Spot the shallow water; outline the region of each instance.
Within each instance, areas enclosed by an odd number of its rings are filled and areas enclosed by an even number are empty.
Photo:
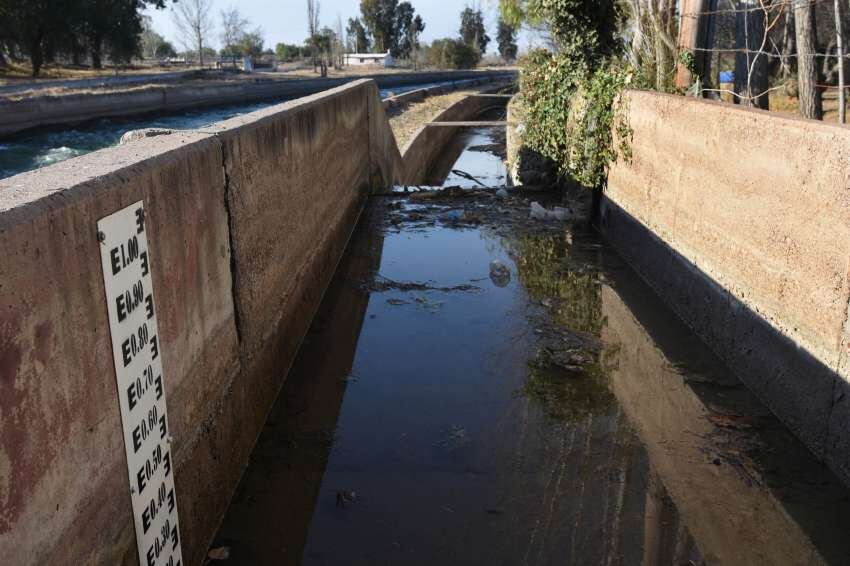
[[[527,221],[528,203],[522,200],[415,204],[375,198],[364,215],[256,447],[214,545],[231,547],[230,564],[842,564],[850,562],[850,542],[843,531],[850,522],[848,491],[798,443],[593,231],[583,228]],[[484,215],[483,224],[447,221],[446,210],[475,210]],[[488,160],[466,155],[466,172],[483,178],[493,174]],[[464,135],[467,148],[492,137],[486,130]],[[490,275],[494,259],[510,268],[510,280]]]
[[[266,101],[194,110],[171,114],[124,119],[103,119],[65,128],[54,128],[18,135],[0,142],[0,179],[63,161],[67,159],[116,145],[125,132],[143,128],[188,129],[203,128],[213,123],[262,109],[290,99],[282,98]],[[438,84],[437,83],[381,89],[381,98]]]

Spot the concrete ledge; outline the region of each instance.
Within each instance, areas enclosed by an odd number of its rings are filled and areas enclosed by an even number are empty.
[[[429,96],[433,96],[486,84],[498,80],[504,80],[505,75],[498,75],[488,77],[471,79],[456,81],[446,84],[423,88],[387,98],[382,101],[383,107],[387,110],[391,108],[405,105],[415,101],[420,101]]]
[[[21,100],[0,102],[0,137],[34,128],[77,123],[100,118],[133,116],[157,112],[173,112],[188,108],[196,108],[279,98],[293,98],[310,95],[365,78],[372,78],[380,88],[444,81],[489,80],[516,76],[516,71],[446,71],[436,72],[405,73],[355,77],[319,79],[261,80],[217,85],[153,86],[149,88],[110,94],[81,94],[61,96],[38,96]]]

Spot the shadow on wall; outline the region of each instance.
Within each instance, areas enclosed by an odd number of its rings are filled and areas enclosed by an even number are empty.
[[[351,373],[361,329],[370,299],[370,290],[354,282],[370,279],[380,267],[385,233],[372,222],[379,212],[371,206],[360,221],[285,381],[283,389],[270,413],[252,454],[252,462],[241,479],[213,546],[230,546],[245,564],[296,564],[301,557],[331,448],[343,398],[348,382],[340,377]],[[268,525],[279,525],[276,536],[269,536]],[[287,513],[281,513],[280,501],[286,501]],[[265,495],[261,498],[251,498],[258,490]]]
[[[845,426],[850,416],[849,384],[835,372],[777,330],[758,313],[752,310],[603,194],[598,227],[641,276],[778,417],[822,460],[826,462],[846,484],[850,484],[850,430]]]

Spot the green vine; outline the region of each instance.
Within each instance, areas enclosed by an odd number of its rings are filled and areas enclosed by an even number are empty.
[[[552,159],[559,164],[560,174],[588,188],[597,187],[604,183],[609,166],[619,157],[630,159],[632,133],[627,121],[624,104],[617,104],[622,92],[633,81],[633,74],[629,69],[612,63],[591,68],[583,54],[575,56],[570,48],[557,53],[541,50],[531,52],[523,62],[520,86],[520,103],[527,118],[522,142],[531,149]]]

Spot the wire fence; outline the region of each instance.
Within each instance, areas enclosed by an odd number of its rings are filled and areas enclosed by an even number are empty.
[[[848,57],[846,37],[850,27],[848,0],[629,0],[633,25],[630,40],[632,62],[642,69],[659,90],[671,90],[688,85],[690,94],[712,98],[721,98],[745,105],[769,108],[772,102],[783,110],[806,106],[801,99],[814,92],[819,105],[825,101],[829,117],[836,109],[843,122],[844,95],[849,87],[845,82],[850,61]],[[681,80],[681,67],[688,69],[690,81]]]

